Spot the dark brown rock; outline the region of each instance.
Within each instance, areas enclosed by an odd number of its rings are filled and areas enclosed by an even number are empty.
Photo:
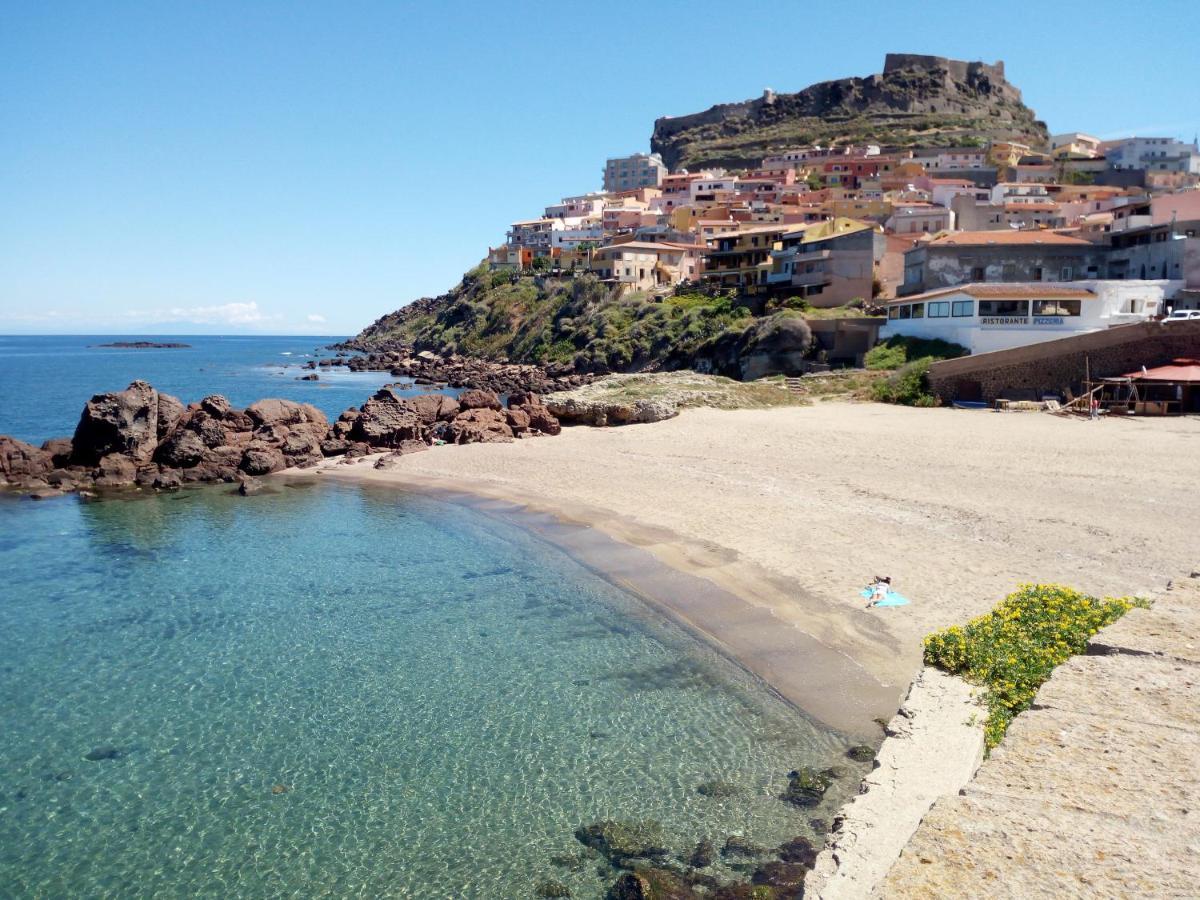
[[[95,395],[86,404],[72,441],[74,460],[84,465],[98,463],[101,458],[114,453],[128,457],[135,462],[150,461],[158,442],[158,394],[152,386],[142,381],[134,381],[126,390]]]
[[[432,425],[439,421],[450,421],[456,416],[460,409],[459,402],[453,398],[443,394],[420,394],[406,399],[418,418],[423,424]]]
[[[45,441],[40,449],[50,454],[52,464],[56,467],[64,467],[70,464],[73,453],[72,442],[70,438],[56,438]]]
[[[476,409],[502,410],[502,405],[498,396],[493,391],[473,389],[462,392],[458,399],[460,409],[464,411]]]
[[[134,462],[129,457],[114,453],[105,456],[100,460],[97,472],[93,482],[96,487],[120,487],[134,485],[137,475],[137,468]]]
[[[252,496],[261,493],[264,487],[263,482],[257,478],[249,476],[243,476],[238,479],[239,485],[236,493],[242,496]]]
[[[504,413],[495,408],[470,408],[456,417],[447,427],[448,440],[455,444],[510,442],[515,438],[513,432],[506,420]]]
[[[514,434],[521,434],[529,431],[530,421],[530,416],[526,411],[520,408],[509,408],[505,413],[507,423]]]
[[[812,842],[802,836],[797,837],[779,847],[776,852],[783,862],[803,865],[810,868],[815,864],[818,853]]]
[[[198,435],[205,446],[209,448],[215,448],[225,445],[228,440],[228,435],[225,429],[217,419],[200,413],[187,427]]]
[[[529,428],[544,434],[553,436],[561,433],[561,425],[558,419],[546,407],[539,404],[523,407],[530,419]]]
[[[794,891],[802,887],[809,867],[805,865],[776,861],[767,863],[755,870],[752,876],[752,882],[757,885],[763,885],[787,891]]]
[[[287,466],[283,453],[276,447],[259,442],[255,442],[246,448],[241,458],[239,468],[245,473],[253,476],[262,475],[281,470]]]
[[[193,467],[200,463],[204,458],[208,449],[201,437],[191,430],[180,429],[175,431],[157,450],[156,457],[160,463],[170,467],[184,469]]]
[[[266,425],[292,425],[304,423],[315,423],[324,426],[328,424],[325,415],[311,405],[285,400],[271,398],[258,401],[248,407],[245,411],[257,428]]]
[[[211,395],[204,398],[200,401],[200,408],[206,413],[214,418],[219,420],[224,418],[234,409],[228,399],[221,395]]]
[[[156,429],[157,436],[160,441],[170,434],[185,411],[185,406],[178,398],[160,392],[158,396],[158,417]]]
[[[170,469],[161,469],[152,483],[153,488],[161,490],[171,490],[179,488],[182,484],[182,479],[180,475],[177,471]]]
[[[364,403],[351,428],[349,435],[351,439],[380,447],[398,446],[402,441],[423,439],[427,429],[412,405],[389,388],[383,388]]]
[[[50,472],[54,465],[52,453],[19,440],[6,436],[0,436],[0,481],[11,482],[22,476],[39,476]]]

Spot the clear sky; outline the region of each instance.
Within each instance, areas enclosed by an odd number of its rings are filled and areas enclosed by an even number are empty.
[[[1008,77],[1053,131],[1082,130],[1107,138],[1133,133],[1191,138],[1200,127],[1200,92],[1195,87],[1200,28],[1194,0],[1038,4],[919,3],[794,4],[787,2],[574,3],[220,2],[7,3],[0,7],[0,333],[352,332],[413,298],[442,292],[503,238],[507,222],[534,215],[561,196],[599,188],[604,158],[647,149],[654,119],[759,95],[764,87],[793,92],[815,81],[879,72],[888,50],[1007,62]]]

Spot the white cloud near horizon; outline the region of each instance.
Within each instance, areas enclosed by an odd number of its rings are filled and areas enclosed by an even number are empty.
[[[280,319],[281,315],[271,316],[260,310],[256,301],[248,302],[233,302],[217,305],[144,310],[130,310],[123,313],[124,318],[157,324],[174,322],[201,325],[254,325]]]
[[[325,315],[315,314],[308,314],[306,318],[309,323],[318,324],[323,324],[327,322]]]

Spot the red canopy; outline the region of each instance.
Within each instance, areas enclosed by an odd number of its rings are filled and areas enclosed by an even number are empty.
[[[1177,383],[1200,383],[1200,360],[1187,358],[1176,358],[1171,364],[1128,373],[1124,376],[1140,381],[1168,382]]]

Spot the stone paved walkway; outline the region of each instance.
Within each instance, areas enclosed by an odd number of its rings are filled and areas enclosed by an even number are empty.
[[[887,898],[1200,897],[1200,578],[1185,579],[1147,610],[1134,610],[1093,638],[1088,654],[1065,662],[1039,692],[1034,708],[1017,717],[1004,740],[960,795],[938,801],[925,818],[874,895]]]

